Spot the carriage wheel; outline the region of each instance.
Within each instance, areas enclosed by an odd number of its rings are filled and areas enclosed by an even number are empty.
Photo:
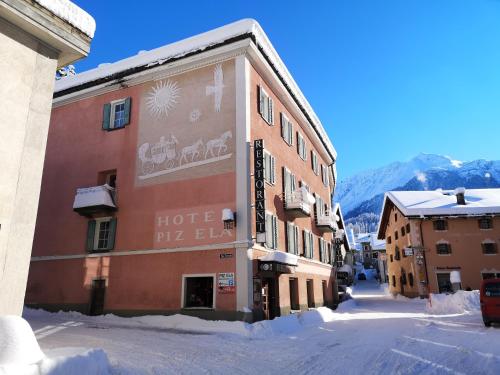
[[[154,163],[150,161],[149,161],[142,163],[142,170],[145,175],[152,173],[154,169]]]
[[[169,169],[173,168],[175,164],[175,160],[173,159],[168,159],[166,165],[167,169]]]

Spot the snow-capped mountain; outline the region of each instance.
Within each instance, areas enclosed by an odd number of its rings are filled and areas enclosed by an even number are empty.
[[[453,189],[459,186],[470,188],[500,187],[500,161],[477,160],[469,162],[461,162],[445,156],[421,153],[409,161],[405,162],[395,162],[383,167],[362,172],[343,181],[339,182],[335,196],[335,201],[340,203],[348,221],[365,220],[372,222],[377,219],[372,214],[378,215],[381,209],[384,193],[390,190],[434,190],[438,188],[447,189]]]

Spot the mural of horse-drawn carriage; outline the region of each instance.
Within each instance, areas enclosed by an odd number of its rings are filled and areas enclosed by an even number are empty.
[[[217,161],[221,155],[228,151],[227,141],[232,138],[232,131],[226,131],[220,137],[209,140],[205,144],[201,138],[191,145],[183,147],[179,153],[177,152],[178,140],[172,133],[167,140],[165,136],[161,136],[159,142],[152,144],[147,142],[142,144],[138,149],[138,155],[141,165],[142,175],[149,175],[154,173],[155,169],[158,171],[163,170],[180,169],[188,168],[194,163],[198,161],[207,160]]]

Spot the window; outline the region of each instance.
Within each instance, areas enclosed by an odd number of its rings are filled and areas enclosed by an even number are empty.
[[[401,227],[401,235],[404,236],[405,236],[406,232],[405,234],[405,227],[403,227],[405,226]]]
[[[451,254],[451,245],[448,243],[440,243],[436,244],[436,250],[438,255],[444,255]]]
[[[289,281],[290,302],[290,306],[291,310],[300,310],[299,300],[298,279],[294,278],[290,278]]]
[[[324,202],[320,196],[316,194],[315,193],[316,204],[315,202],[316,210],[316,214],[318,217],[322,217],[326,215],[326,206]]]
[[[275,183],[275,157],[266,151],[264,151],[264,179],[270,184],[274,185]]]
[[[390,262],[393,262],[394,260],[393,256],[394,255],[390,254]]]
[[[284,113],[281,113],[281,135],[284,140],[288,145],[292,146],[293,144],[293,125],[288,118]]]
[[[492,283],[487,283],[484,288],[485,290],[485,295],[488,297],[500,297],[500,283],[496,282],[490,282]]]
[[[311,165],[313,172],[317,175],[319,175],[319,170],[318,157],[316,153],[312,150],[311,151]]]
[[[102,185],[106,184],[116,189],[117,172],[115,168],[114,170],[110,170],[104,171],[99,172],[98,175],[97,181],[98,185]]]
[[[395,250],[395,255],[394,259],[399,261],[401,258],[401,256],[400,251],[398,247],[396,247]]]
[[[495,278],[496,277],[495,273],[482,273],[482,278],[483,280]],[[499,275],[500,277],[500,274]]]
[[[412,286],[414,285],[414,278],[412,273],[409,273],[408,276],[409,285]]]
[[[266,213],[266,224],[265,222],[266,230],[266,246],[271,249],[277,249],[278,245],[278,237],[277,218],[276,216],[268,213]]]
[[[394,275],[392,275],[392,286],[395,287],[396,287],[396,276]]]
[[[398,240],[399,236],[398,231],[395,231],[394,234],[395,240]]]
[[[311,259],[313,259],[314,253],[314,244],[313,235],[310,231],[306,230],[303,230],[303,247],[304,257]]]
[[[493,223],[491,218],[482,218],[478,220],[479,228],[482,229],[492,229],[493,227]]]
[[[287,244],[287,251],[292,254],[298,255],[299,241],[299,230],[297,226],[290,222],[286,222]]]
[[[374,252],[372,252],[372,259],[377,259],[378,257],[378,252],[376,251]]]
[[[297,188],[297,181],[295,175],[290,172],[286,167],[283,167],[283,190],[285,197],[289,197]]]
[[[446,221],[441,219],[439,220],[437,220],[433,221],[433,226],[435,231],[443,231],[448,229],[448,226]]]
[[[387,242],[387,244],[391,244],[392,242],[392,240],[391,236],[388,236],[386,240]]]
[[[103,117],[102,128],[107,131],[122,128],[129,124],[130,118],[131,98],[117,100],[109,103],[106,103],[103,108]]]
[[[297,151],[301,159],[306,160],[307,158],[307,153],[305,141],[302,135],[298,132],[297,133]]]
[[[492,254],[496,254],[498,253],[497,244],[494,242],[484,242],[480,245],[482,245],[482,250],[483,254],[491,255]]]
[[[329,177],[328,168],[322,164],[321,165],[322,181],[325,186],[329,186]]]
[[[318,244],[319,242],[319,248],[320,262],[327,263],[327,253],[326,255],[327,249],[326,242],[323,238],[319,238]]]
[[[394,221],[397,222],[397,213],[395,213],[394,216]]]
[[[97,219],[88,221],[87,236],[87,251],[93,252],[106,251],[112,250],[114,247],[116,228],[117,218],[101,218]]]
[[[406,233],[409,234],[410,232],[410,225],[408,222],[406,225]]]
[[[195,277],[185,277],[184,280],[184,308],[214,308],[214,276],[197,276]]]
[[[270,125],[274,125],[274,104],[272,99],[260,85],[259,87],[259,94],[258,103],[259,113],[266,122]]]

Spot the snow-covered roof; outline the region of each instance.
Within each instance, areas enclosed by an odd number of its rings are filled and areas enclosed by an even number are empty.
[[[294,266],[297,266],[298,262],[298,256],[285,252],[277,250],[269,253],[264,256],[259,258],[262,261],[278,262],[281,263]]]
[[[290,73],[261,27],[255,19],[244,19],[195,36],[148,51],[142,51],[137,55],[109,64],[103,65],[56,82],[55,87],[56,93],[83,85],[139,67],[152,67],[160,65],[173,59],[177,59],[195,52],[203,51],[210,47],[218,45],[238,37],[247,35],[253,37],[258,47],[269,60],[271,64],[284,81],[291,93],[310,119],[331,156],[336,160],[337,154],[322,124]]]
[[[385,234],[380,231],[385,231],[385,219],[390,204],[394,204],[401,212],[404,216],[409,217],[450,216],[469,216],[496,215],[500,214],[500,188],[493,189],[465,189],[465,205],[457,203],[457,198],[454,190],[416,191],[391,191],[386,193],[382,210],[382,214],[380,220],[378,234],[379,238]]]
[[[465,189],[465,205],[458,204],[454,191],[445,191],[441,190],[431,191],[392,191],[387,193],[386,197],[392,201],[400,210],[406,216],[439,216],[472,215],[495,214],[500,213],[500,189]]]
[[[95,21],[92,16],[76,5],[68,0],[33,0],[37,3],[58,17],[69,23],[91,38],[93,38],[96,26]]]

